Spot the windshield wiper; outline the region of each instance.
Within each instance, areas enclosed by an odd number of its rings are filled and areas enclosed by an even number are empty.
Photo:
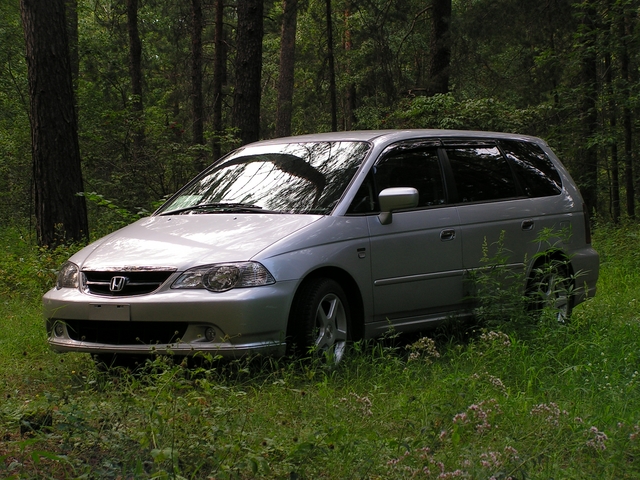
[[[280,213],[272,211],[265,210],[261,207],[256,205],[239,203],[203,203],[205,204],[200,204],[160,213],[160,216],[181,214],[191,212],[206,211],[228,213],[228,212],[237,213]]]

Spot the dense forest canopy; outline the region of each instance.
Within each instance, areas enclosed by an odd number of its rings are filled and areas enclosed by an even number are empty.
[[[141,211],[149,211],[206,165],[247,140],[277,136],[276,132],[296,134],[325,131],[382,128],[449,128],[506,131],[543,136],[557,152],[579,184],[590,210],[608,221],[635,217],[638,135],[639,0],[429,0],[264,0],[66,0],[69,47],[75,96],[82,173],[92,229],[110,228]],[[0,224],[30,225],[35,211],[31,126],[25,36],[19,0],[0,1]],[[120,208],[104,209],[98,204],[116,206]]]

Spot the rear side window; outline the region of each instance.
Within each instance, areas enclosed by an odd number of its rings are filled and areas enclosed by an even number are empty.
[[[453,175],[456,184],[459,202],[477,202],[517,197],[517,187],[510,167],[506,160],[497,147],[493,146],[480,146],[478,147],[447,147],[446,150]]]
[[[561,177],[551,161],[541,148],[535,144],[526,142],[511,140],[501,142],[501,146],[505,154],[513,166],[520,185],[528,197],[540,197],[556,195],[560,193],[562,188]]]

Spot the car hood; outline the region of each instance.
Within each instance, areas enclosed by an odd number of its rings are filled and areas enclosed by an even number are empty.
[[[85,270],[105,270],[167,267],[182,270],[195,266],[213,263],[249,260],[258,253],[275,242],[323,217],[312,215],[269,214],[199,214],[193,215],[159,216],[142,219],[95,242],[73,256],[71,260]]]

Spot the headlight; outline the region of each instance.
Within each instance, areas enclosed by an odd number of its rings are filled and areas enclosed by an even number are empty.
[[[267,285],[275,283],[275,280],[265,267],[259,263],[255,262],[243,262],[241,263],[230,263],[210,265],[193,268],[183,273],[173,284],[171,288],[178,289],[206,289],[215,292],[223,292],[235,288],[241,288]]]
[[[66,288],[78,288],[78,282],[79,270],[78,266],[71,262],[65,262],[60,269],[57,276],[56,289]]]

